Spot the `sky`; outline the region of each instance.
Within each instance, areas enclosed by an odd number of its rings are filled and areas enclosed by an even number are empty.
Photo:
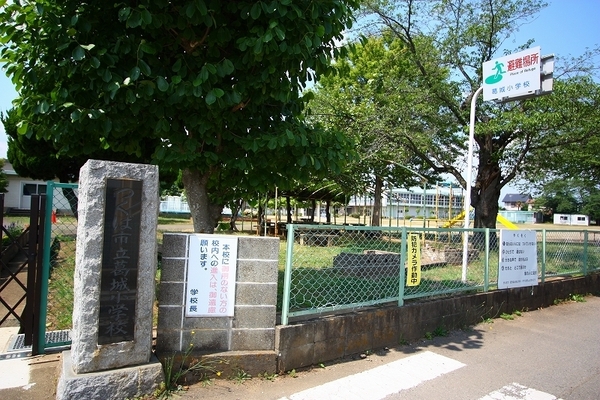
[[[592,48],[600,44],[600,23],[597,22],[600,15],[600,0],[548,0],[549,6],[542,10],[534,21],[521,27],[516,35],[505,43],[507,48],[513,48],[529,39],[535,40],[531,47],[540,46],[542,55],[553,54],[558,57],[578,56],[584,53],[587,48]],[[6,76],[3,69],[0,73],[0,111],[4,112],[11,108],[11,101],[16,98],[17,94],[12,83]],[[6,158],[7,143],[3,125],[0,122],[0,158]],[[515,189],[508,187],[502,192],[510,191],[516,193]]]

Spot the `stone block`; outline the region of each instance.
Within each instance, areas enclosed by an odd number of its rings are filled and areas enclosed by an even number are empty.
[[[388,308],[390,309],[379,310],[375,311],[373,318],[373,343],[377,345],[374,347],[391,346],[399,345],[399,313],[397,308]]]
[[[206,329],[231,329],[232,325],[232,318],[226,317],[184,317],[183,322],[183,330]]]
[[[154,293],[157,258],[156,228],[158,216],[159,194],[158,166],[94,160],[88,160],[80,170],[78,209],[79,213],[77,234],[71,362],[74,372],[79,374],[148,363],[151,355]],[[134,271],[138,278],[128,283],[126,276],[132,276]],[[102,283],[110,281],[112,273],[115,282],[112,286]],[[128,274],[115,275],[122,270],[126,270]],[[105,234],[113,235],[107,240]],[[115,315],[124,315],[117,320]],[[110,255],[105,260],[105,252]]]
[[[315,343],[315,324],[308,322],[308,323],[283,326],[277,326],[277,348],[282,349],[300,347],[305,345]]]
[[[346,342],[345,355],[349,355],[358,353],[373,349],[372,333],[370,330],[365,332],[357,332],[356,334],[348,335]]]
[[[181,352],[184,347],[181,339],[182,333],[181,329],[166,329],[159,326],[157,330],[156,352],[158,356],[162,358],[164,353],[171,354],[169,353]]]
[[[314,358],[315,344],[311,343],[298,347],[279,349],[279,356],[277,362],[277,372],[282,373],[297,368],[307,367],[314,364]]]
[[[276,238],[258,237],[240,237],[238,247],[238,260],[249,260],[253,259],[260,260],[274,260],[278,262],[280,239]]]
[[[346,356],[346,338],[339,337],[313,343],[314,347],[313,358],[311,364],[315,365],[322,362],[334,360]]]
[[[257,350],[275,350],[275,328],[255,329],[232,329],[231,344],[230,350],[236,351]]]
[[[167,233],[169,232],[163,234],[162,255],[163,258],[185,258],[187,255],[187,250],[188,234],[180,233]]]
[[[277,301],[277,283],[266,283],[262,284],[258,283],[250,283],[238,282],[236,285],[236,305],[276,305]]]
[[[268,328],[272,328],[275,326],[276,310],[276,306],[235,306],[235,316],[233,320],[233,328],[236,329],[245,328],[249,329]]]
[[[278,262],[274,260],[273,261],[255,260],[239,260],[237,270],[237,279],[239,282],[276,283],[278,279]]]
[[[62,357],[62,371],[58,380],[56,400],[73,400],[77,399],[98,400],[120,400],[130,398],[140,398],[153,394],[164,381],[163,367],[156,357],[152,356],[150,362],[142,365],[132,366],[106,371],[77,374],[73,370],[70,351],[65,351]]]
[[[184,293],[185,283],[162,282],[159,288],[158,293],[158,301],[160,305],[184,306]]]
[[[161,263],[161,275],[160,279],[162,283],[185,282],[185,259],[166,258],[162,258]]]
[[[184,318],[184,310],[182,306],[174,306],[162,305],[161,306],[159,302],[158,313],[158,326],[163,327],[180,327]]]
[[[195,329],[191,330],[186,330],[182,332],[182,351],[186,351],[189,347],[193,347],[193,351],[222,351],[229,350],[230,334],[228,329]]]

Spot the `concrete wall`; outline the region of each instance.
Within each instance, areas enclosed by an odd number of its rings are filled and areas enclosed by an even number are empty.
[[[276,347],[279,354],[277,362],[277,371],[281,372],[317,364],[364,351],[397,346],[405,341],[412,341],[424,337],[426,333],[442,328],[447,330],[460,329],[477,324],[488,318],[497,318],[503,313],[511,313],[515,311],[532,310],[553,305],[556,299],[565,299],[575,294],[600,293],[600,273],[584,277],[561,279],[531,287],[496,291],[435,300],[410,303],[402,307],[393,306],[367,309],[346,314],[319,318],[286,326],[278,326]]]
[[[158,296],[159,306],[156,349],[157,355],[161,359],[186,352],[192,345],[193,355],[206,354],[227,359],[234,359],[236,364],[246,371],[255,370],[259,372],[274,371],[276,355],[275,350],[275,333],[279,242],[279,238],[251,237],[240,236],[238,240],[238,250],[234,317],[185,317],[185,306],[187,243],[189,234],[179,233],[166,233],[163,237],[161,277]],[[247,362],[253,365],[243,367]]]

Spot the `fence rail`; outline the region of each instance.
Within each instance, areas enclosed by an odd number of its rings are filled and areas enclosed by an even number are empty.
[[[457,229],[402,227],[377,227],[291,224],[287,226],[287,237],[281,315],[281,321],[285,326],[291,318],[393,302],[403,305],[405,300],[496,289],[498,280],[500,229]],[[583,275],[600,270],[600,231],[586,231],[536,229],[538,281],[542,282],[551,277]],[[417,240],[420,246],[421,276],[420,284],[413,286],[407,285],[406,278],[409,257],[407,244],[410,239]],[[466,231],[468,235],[468,252],[464,253],[462,240]],[[467,261],[463,266],[463,256]]]

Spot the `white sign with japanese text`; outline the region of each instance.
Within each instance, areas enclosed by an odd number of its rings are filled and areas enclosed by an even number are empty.
[[[541,61],[540,54],[540,46],[533,48],[496,59],[483,63],[483,97],[484,101],[490,100],[508,98],[528,94],[540,89],[540,83],[541,79],[540,72]]]
[[[498,289],[531,286],[536,286],[538,282],[537,255],[537,243],[536,232],[531,230],[511,230],[501,229],[500,234],[499,263],[498,280]]]
[[[234,315],[237,256],[238,244],[237,238],[229,236],[197,234],[189,236],[187,266],[187,280],[185,302],[186,309],[185,313],[186,317],[230,317]]]

